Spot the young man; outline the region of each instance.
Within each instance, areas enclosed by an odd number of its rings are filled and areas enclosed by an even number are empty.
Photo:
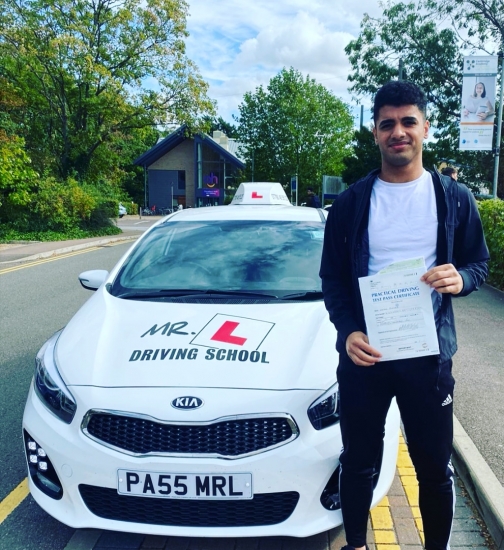
[[[307,193],[306,206],[309,207],[317,208],[321,208],[321,205],[319,197],[314,193],[313,188],[309,187],[308,189],[307,187]]]
[[[401,414],[409,450],[419,482],[419,501],[427,550],[446,550],[449,546],[455,496],[452,477],[453,397],[452,357],[457,348],[451,296],[465,296],[478,288],[486,277],[489,257],[475,200],[467,188],[448,177],[424,170],[422,163],[422,144],[428,135],[429,123],[426,119],[426,95],[417,85],[404,81],[394,81],[386,84],[376,93],[374,105],[374,136],[382,157],[381,166],[340,194],[330,209],[326,227],[320,273],[326,307],[337,330],[336,348],[339,353],[338,377],[343,451],[341,455],[340,496],[348,549],[362,549],[366,547],[367,520],[372,498],[374,467],[381,449],[387,412],[392,398],[396,398]],[[417,257],[424,257],[427,271],[420,280],[430,286],[440,353],[436,355],[380,362],[380,352],[369,344],[357,278],[375,274],[391,263]]]
[[[458,173],[456,168],[452,167],[446,167],[442,169],[441,174],[448,176],[455,180],[458,180]]]

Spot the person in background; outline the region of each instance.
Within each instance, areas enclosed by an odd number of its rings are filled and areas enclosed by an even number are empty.
[[[319,197],[314,193],[313,188],[309,187],[307,190],[307,195],[306,206],[309,207],[317,208],[321,208],[321,203]]]
[[[445,175],[451,178],[456,181],[458,180],[458,172],[456,168],[452,167],[446,167],[442,169],[441,174]]]
[[[381,154],[381,165],[337,196],[329,212],[325,232],[320,272],[325,305],[337,332],[339,404],[343,449],[340,459],[340,501],[347,543],[346,550],[365,550],[367,525],[373,493],[373,481],[382,448],[386,416],[394,396],[399,408],[409,451],[419,484],[419,506],[422,518],[426,550],[449,550],[455,495],[451,459],[453,435],[453,394],[452,357],[457,348],[452,297],[465,296],[478,289],[487,276],[489,255],[476,202],[467,187],[448,177],[424,169],[422,161],[423,141],[428,137],[429,123],[426,117],[427,97],[419,87],[409,81],[392,81],[379,88],[374,100],[374,137]],[[424,257],[426,271],[417,283],[430,287],[440,354],[394,360],[381,361],[381,352],[369,343],[358,278],[376,274],[392,263],[418,257]]]

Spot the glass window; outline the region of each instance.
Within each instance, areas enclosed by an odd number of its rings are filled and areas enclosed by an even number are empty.
[[[153,230],[134,252],[120,272],[111,290],[112,294],[119,295],[134,291],[150,291],[176,289],[218,290],[262,292],[279,296],[295,292],[321,291],[321,283],[318,273],[323,242],[324,224],[319,222],[241,221],[203,221],[199,222],[169,221]]]

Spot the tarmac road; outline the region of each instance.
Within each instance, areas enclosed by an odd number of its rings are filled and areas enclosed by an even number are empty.
[[[459,300],[453,300],[455,312],[459,349],[454,359],[453,371],[456,382],[454,408],[456,416],[500,482],[504,487],[504,293],[485,284],[479,291]]]

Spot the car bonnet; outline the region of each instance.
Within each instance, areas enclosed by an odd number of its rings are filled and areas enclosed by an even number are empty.
[[[113,297],[102,287],[78,312],[63,331],[56,346],[56,364],[64,381],[69,385],[90,385],[100,387],[206,387],[276,389],[327,388],[334,382],[337,363],[337,354],[334,347],[336,333],[330,322],[322,301],[304,302],[273,302],[264,304],[182,303],[123,300]]]

